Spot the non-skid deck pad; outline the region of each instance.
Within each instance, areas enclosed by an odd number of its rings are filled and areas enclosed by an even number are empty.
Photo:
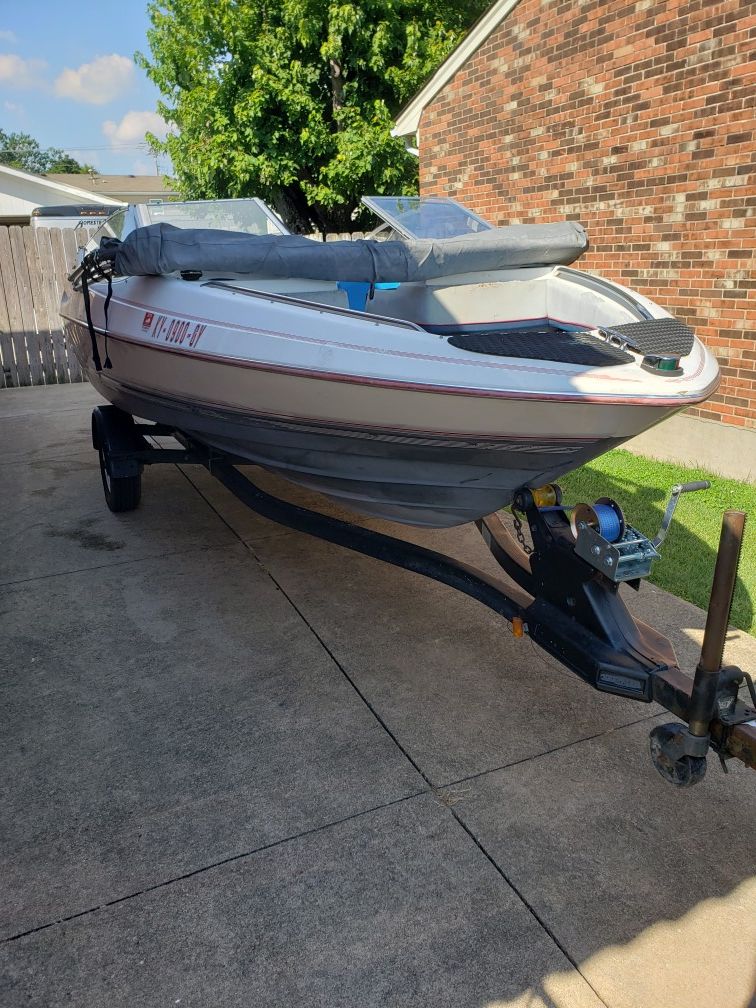
[[[538,359],[589,367],[607,367],[630,362],[634,359],[630,354],[618,348],[602,342],[588,333],[569,332],[548,326],[480,332],[467,332],[450,337],[448,342],[457,348],[472,352],[505,357]]]
[[[632,348],[643,354],[668,354],[683,357],[691,352],[694,340],[694,332],[690,327],[674,318],[662,318],[605,327],[605,331],[616,334]]]

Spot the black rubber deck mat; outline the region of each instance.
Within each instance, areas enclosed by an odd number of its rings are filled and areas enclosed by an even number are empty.
[[[605,343],[586,332],[570,332],[548,326],[456,334],[447,341],[457,348],[472,352],[497,356],[545,360],[590,367],[608,367],[633,361],[631,354]]]
[[[607,332],[618,335],[632,348],[643,354],[668,354],[683,357],[691,352],[694,341],[694,332],[690,327],[674,318],[661,318],[632,323],[602,327]]]

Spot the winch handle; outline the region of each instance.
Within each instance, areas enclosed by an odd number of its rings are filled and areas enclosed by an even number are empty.
[[[672,519],[680,494],[690,492],[709,489],[711,485],[709,481],[692,481],[692,482],[681,484],[675,484],[671,489],[671,493],[659,531],[652,544],[657,550],[665,539],[671,523]]]

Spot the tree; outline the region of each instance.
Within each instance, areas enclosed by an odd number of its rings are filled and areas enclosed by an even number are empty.
[[[189,198],[260,196],[272,204],[294,230],[347,230],[363,192],[407,194],[417,191],[417,162],[390,133],[393,116],[455,46],[471,22],[488,5],[487,0],[368,0],[359,3],[318,0],[184,0],[154,0],[147,6],[152,26],[147,32],[152,59],[138,53],[135,58],[165,97],[158,107],[164,119],[175,127],[163,143],[150,135],[152,147],[170,154],[181,191]]]
[[[26,133],[7,133],[0,128],[0,164],[23,171],[37,174],[50,173],[70,173],[83,174],[93,170],[90,166],[81,164],[58,148],[42,149],[37,141]]]
[[[50,158],[50,162],[46,170],[47,173],[64,174],[85,174],[95,172],[93,167],[85,164],[83,165],[67,154],[52,147],[46,152]]]

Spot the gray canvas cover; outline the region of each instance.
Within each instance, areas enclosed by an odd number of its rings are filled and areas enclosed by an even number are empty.
[[[123,240],[103,239],[97,259],[113,261],[114,274],[124,276],[167,274],[176,271],[191,271],[251,274],[268,278],[298,277],[322,280],[376,282],[401,282],[422,281],[451,275],[537,265],[568,264],[577,259],[589,246],[583,226],[572,221],[549,224],[513,225],[458,237],[417,241],[385,241],[363,240],[322,243],[296,235],[274,235],[256,236],[239,232],[180,228],[163,222],[136,229]]]

